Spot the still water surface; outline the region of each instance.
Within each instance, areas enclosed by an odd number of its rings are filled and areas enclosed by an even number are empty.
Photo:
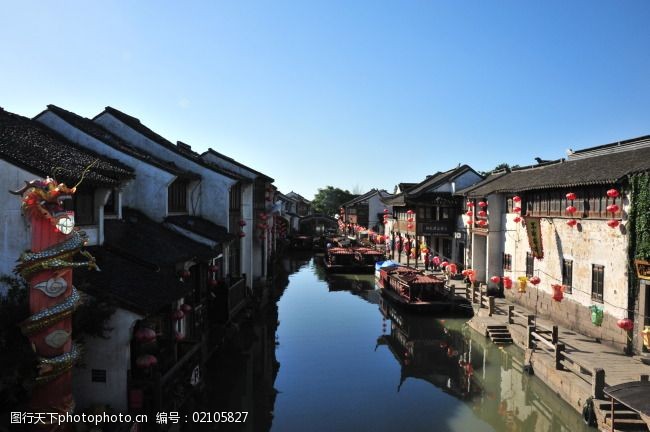
[[[580,416],[535,377],[522,373],[523,354],[515,347],[499,348],[467,328],[466,319],[410,314],[384,301],[375,286],[372,275],[327,275],[319,265],[317,258],[299,262],[299,268],[291,268],[287,286],[283,290],[273,313],[267,314],[267,328],[275,331],[274,367],[271,375],[252,388],[241,390],[242,394],[252,390],[258,395],[266,395],[265,402],[253,405],[255,423],[247,425],[250,430],[295,431],[527,431],[588,431]],[[221,373],[240,387],[250,373],[240,366],[238,371]],[[233,406],[233,390],[227,393]],[[236,398],[235,404],[242,402],[243,398]],[[247,376],[232,378],[239,373]]]

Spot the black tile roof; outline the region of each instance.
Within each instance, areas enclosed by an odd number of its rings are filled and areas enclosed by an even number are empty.
[[[103,114],[107,113],[113,116],[131,128],[152,141],[198,164],[213,171],[235,180],[247,180],[243,176],[217,166],[202,159],[198,153],[193,151],[190,146],[179,141],[178,145],[175,145],[140,122],[140,120],[132,116],[126,114],[114,108],[107,106],[104,111],[93,118],[93,121]]]
[[[105,244],[113,250],[119,251],[123,256],[131,256],[135,259],[161,268],[194,259],[206,261],[216,255],[215,251],[204,245],[175,232],[150,219],[139,211],[128,208],[123,208],[123,219],[119,220],[105,219]]]
[[[273,183],[274,179],[266,175],[243,164],[234,159],[227,156],[216,151],[211,148],[209,148],[207,152],[205,152],[201,155],[202,157],[207,154],[210,153],[221,159],[225,160],[238,166],[260,177],[265,181],[269,183]]]
[[[507,192],[520,192],[530,190],[593,185],[606,185],[620,182],[629,175],[650,170],[650,147],[636,148],[630,150],[572,160],[565,160],[555,161],[551,163],[515,169],[508,173],[497,175],[492,178],[488,178],[474,187],[466,190],[466,194],[471,197],[483,197],[492,193]]]
[[[310,204],[311,202],[299,194],[293,191],[292,191],[284,195],[293,200],[296,201],[301,201],[305,203]]]
[[[100,125],[87,118],[82,117],[74,113],[50,104],[47,110],[41,113],[33,119],[36,120],[47,111],[50,111],[69,124],[74,127],[112,147],[117,150],[142,161],[162,169],[178,177],[190,180],[198,180],[202,177],[199,174],[184,170],[179,167],[172,162],[161,159],[129,144],[118,136],[112,133]]]
[[[185,229],[201,236],[219,243],[229,242],[237,237],[235,235],[228,233],[227,228],[213,223],[201,217],[185,215],[166,216],[165,221],[169,223]]]
[[[71,186],[78,182],[82,177],[85,184],[101,186],[117,186],[123,181],[135,177],[133,169],[117,161],[99,155],[89,150],[83,149],[38,122],[22,116],[8,112],[0,108],[0,157],[15,165],[40,175],[53,177]]]
[[[74,270],[74,283],[80,290],[99,297],[114,300],[120,307],[144,314],[157,312],[171,303],[185,296],[192,289],[189,285],[181,282],[173,267],[158,268],[145,262],[139,262],[129,255],[124,255],[114,251],[109,247],[99,247],[95,246],[87,248],[96,259],[101,272],[78,269]]]
[[[472,168],[467,165],[459,165],[459,166],[444,172],[438,172],[429,176],[420,183],[414,184],[405,191],[396,195],[391,199],[386,200],[385,203],[395,206],[403,206],[418,199],[422,195],[427,193],[430,189],[452,180],[452,179],[465,172],[470,171],[475,172]],[[450,193],[443,192],[437,194],[448,195]]]

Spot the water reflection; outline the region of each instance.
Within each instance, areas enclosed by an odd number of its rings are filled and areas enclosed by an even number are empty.
[[[277,272],[272,301],[237,331],[229,346],[211,364],[208,385],[210,393],[205,406],[213,410],[250,411],[247,424],[228,425],[227,430],[322,431],[398,430],[423,431],[587,431],[579,416],[539,380],[522,372],[522,354],[515,348],[500,349],[467,328],[464,319],[446,318],[410,314],[381,298],[371,275],[332,275],[322,272],[317,262],[304,255],[292,255]]]

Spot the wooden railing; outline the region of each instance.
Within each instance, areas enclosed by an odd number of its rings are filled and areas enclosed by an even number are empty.
[[[526,319],[527,332],[526,345],[529,349],[534,349],[542,351],[550,355],[555,359],[555,370],[563,370],[571,372],[590,385],[592,389],[591,396],[597,399],[602,399],[604,396],[603,390],[605,386],[605,371],[601,368],[594,368],[577,359],[576,357],[566,352],[566,345],[560,341],[558,326],[545,326],[536,322],[535,315],[525,315],[514,310],[514,306],[509,306],[508,313],[508,324],[516,324],[515,319],[517,317]]]
[[[481,284],[478,288],[473,284],[471,284],[465,288],[465,293],[466,299],[470,301],[473,304],[478,304],[480,308],[488,308],[488,316],[492,316],[496,312],[495,301],[495,297],[487,295],[487,284]]]

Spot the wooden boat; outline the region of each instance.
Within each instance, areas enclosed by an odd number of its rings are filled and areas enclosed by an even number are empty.
[[[331,272],[350,273],[355,271],[358,266],[354,251],[350,248],[338,247],[332,247],[327,250],[324,259],[326,271]]]
[[[382,295],[398,305],[414,311],[429,312],[468,312],[466,305],[467,301],[462,298],[451,294],[445,286],[445,280],[433,275],[427,275],[423,272],[406,266],[400,266],[380,270],[380,277],[378,282]]]
[[[359,267],[358,270],[360,272],[372,274],[375,270],[375,263],[382,261],[384,257],[383,253],[374,249],[366,247],[354,247],[353,249],[355,252],[355,258],[357,261]]]

